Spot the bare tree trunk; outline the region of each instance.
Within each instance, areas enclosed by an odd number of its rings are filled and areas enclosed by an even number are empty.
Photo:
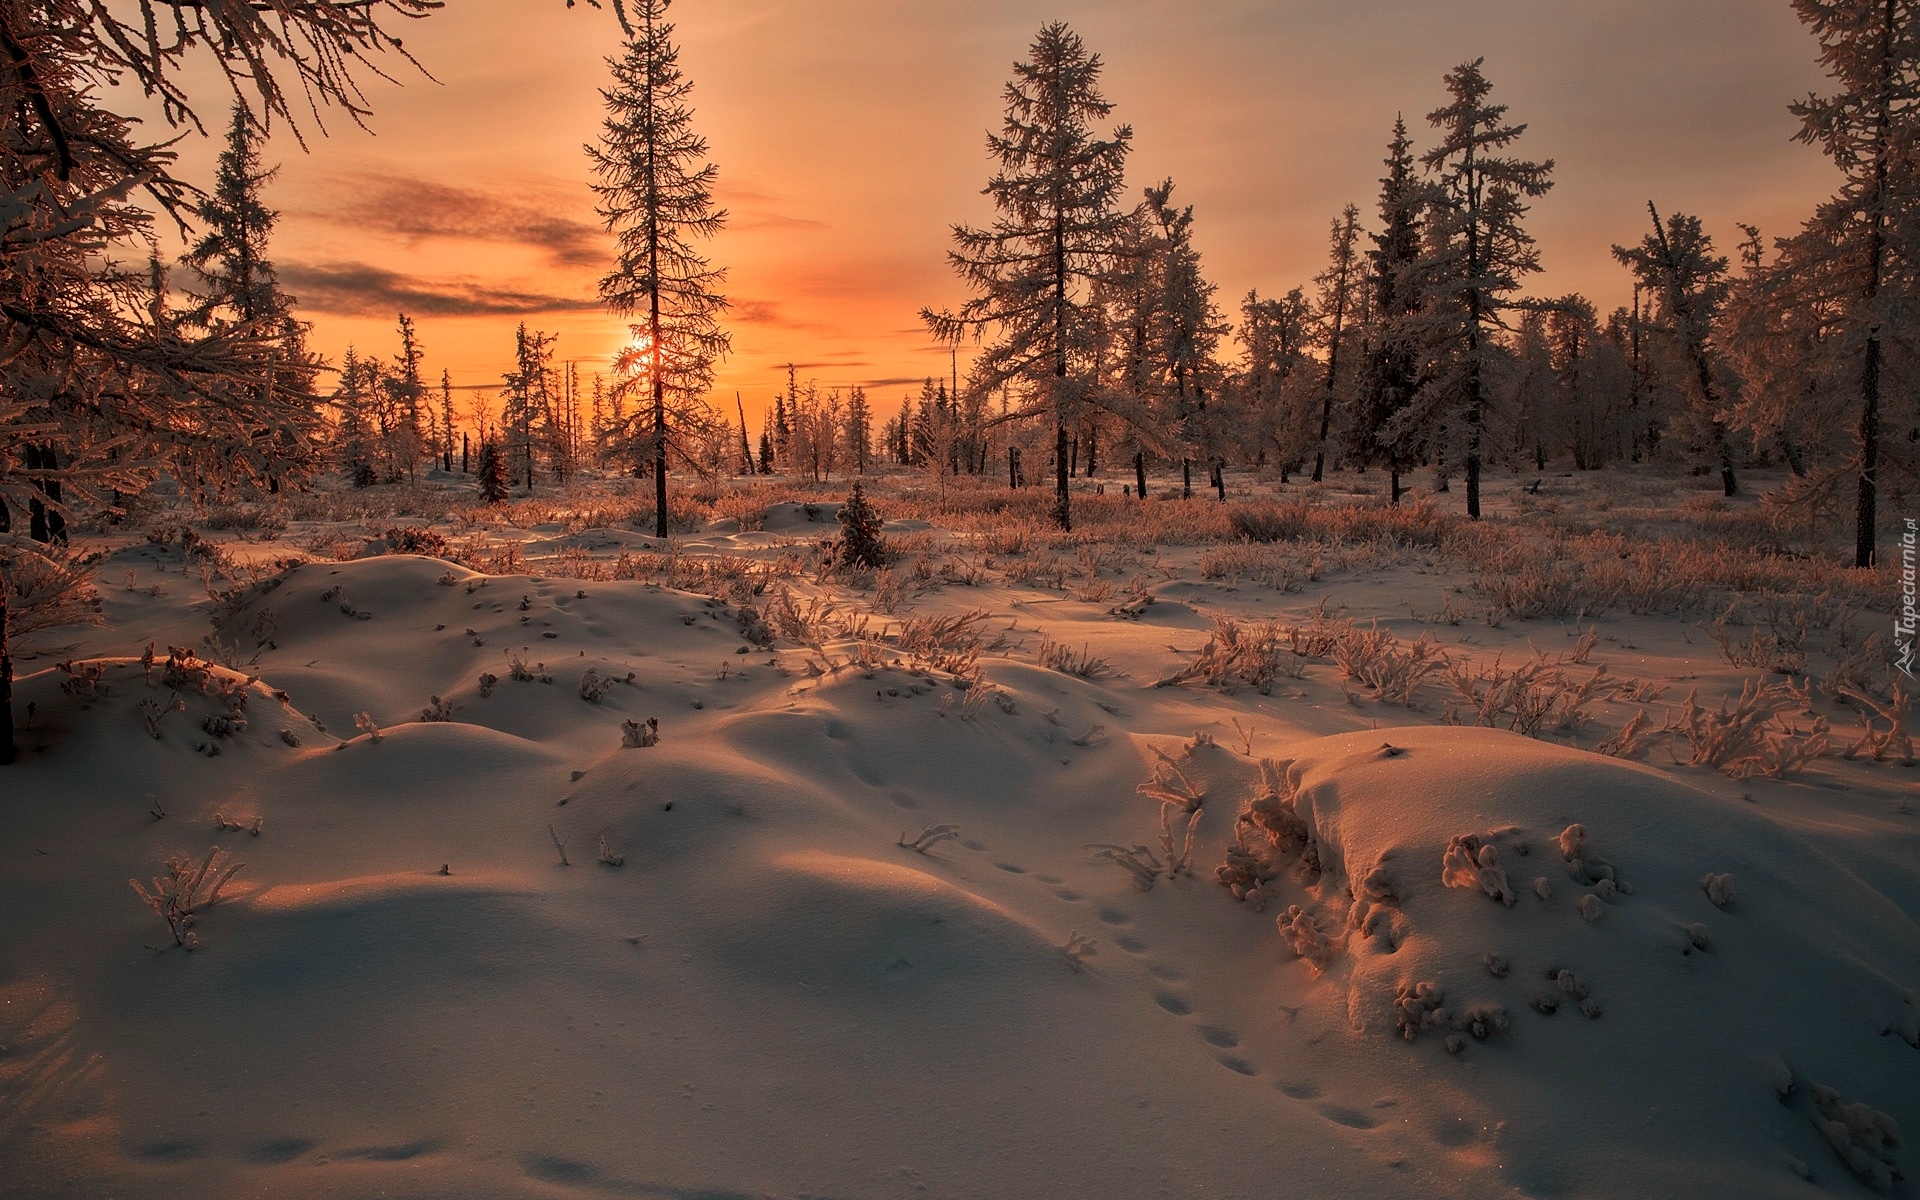
[[[14,671],[9,636],[9,614],[4,573],[0,573],[0,765],[12,764],[17,758],[17,750],[14,729],[13,706],[13,687]]]
[[[1138,497],[1143,500],[1147,497],[1146,475],[1144,467],[1144,453],[1137,450],[1134,460],[1134,464],[1136,479],[1136,489]]]

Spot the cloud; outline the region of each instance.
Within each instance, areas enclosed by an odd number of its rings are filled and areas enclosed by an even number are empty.
[[[726,227],[733,230],[746,231],[767,229],[790,230],[825,230],[831,227],[827,223],[817,220],[790,216],[778,213],[729,210]]]
[[[281,281],[296,298],[297,309],[307,312],[341,316],[391,316],[402,311],[418,316],[529,315],[546,313],[599,310],[598,299],[524,292],[468,279],[425,280],[359,262],[304,264],[283,262],[276,267]]]
[[[727,321],[748,324],[780,324],[777,303],[770,301],[748,300],[732,300],[727,310]]]
[[[564,214],[553,207],[527,203],[523,196],[448,185],[409,176],[361,172],[346,178],[347,192],[329,198],[323,207],[301,214],[350,227],[362,233],[383,234],[407,239],[446,238],[524,245],[546,252],[556,265],[579,268],[603,268],[612,257],[611,237],[599,226]],[[591,212],[584,197],[579,197],[578,211]]]

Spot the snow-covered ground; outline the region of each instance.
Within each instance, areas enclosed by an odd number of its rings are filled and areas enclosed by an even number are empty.
[[[523,530],[475,516],[299,515],[278,536],[208,532],[220,554],[139,532],[96,532],[103,625],[50,631],[19,667],[23,758],[0,779],[0,1196],[1270,1197],[1806,1197],[1910,1191],[1915,1152],[1897,1134],[1920,1128],[1920,781],[1900,740],[1883,638],[1891,585],[1769,555],[1752,591],[1676,577],[1765,542],[1756,501],[1716,504],[1693,480],[1621,474],[1503,486],[1481,530],[1449,517],[1391,535],[1309,521],[1312,545],[1183,535],[1218,509],[1083,496],[1091,532],[1069,540],[992,506],[879,496],[903,559],[884,577],[819,580],[812,559],[840,488],[727,497],[667,557],[602,495],[509,514]],[[1513,586],[1548,599],[1664,545],[1630,597],[1554,616],[1515,616]],[[175,934],[139,894],[178,857],[189,885],[217,846],[197,898],[234,862],[245,866]],[[410,524],[439,531],[453,555],[328,559]]]

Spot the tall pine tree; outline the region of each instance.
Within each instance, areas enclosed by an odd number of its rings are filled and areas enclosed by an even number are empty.
[[[726,214],[713,206],[712,187],[718,169],[705,159],[708,143],[692,130],[691,84],[681,73],[665,14],[670,0],[636,0],[630,7],[636,30],[623,58],[610,61],[614,83],[601,92],[608,110],[599,144],[587,148],[595,173],[599,212],[619,244],[616,265],[600,282],[601,299],[617,316],[638,318],[631,327],[634,342],[618,363],[622,380],[643,387],[650,403],[651,458],[655,477],[656,536],[667,537],[667,477],[674,440],[669,430],[669,414],[693,416],[711,383],[713,365],[730,347],[717,319],[728,303],[716,290],[726,275],[693,249],[692,240],[710,238],[720,230]]]
[[[1534,162],[1501,155],[1528,127],[1506,123],[1506,106],[1487,102],[1492,88],[1477,59],[1451,70],[1444,80],[1452,102],[1428,114],[1429,123],[1440,132],[1441,142],[1420,159],[1440,186],[1427,232],[1426,283],[1429,290],[1428,318],[1442,355],[1424,385],[1433,415],[1447,421],[1457,414],[1463,426],[1468,516],[1480,518],[1481,441],[1490,363],[1499,349],[1493,332],[1503,326],[1503,313],[1512,307],[1521,276],[1541,270],[1536,245],[1521,223],[1528,210],[1527,199],[1543,195],[1551,186],[1552,160]]]
[[[1817,210],[1802,234],[1783,246],[1782,269],[1816,274],[1831,286],[1826,299],[1842,308],[1857,381],[1855,566],[1874,566],[1882,427],[1889,414],[1913,430],[1917,427],[1911,331],[1920,326],[1920,138],[1920,0],[1793,0],[1794,10],[1820,41],[1820,62],[1837,86],[1831,96],[1810,95],[1790,108],[1802,123],[1797,139],[1818,146],[1844,174],[1840,190]],[[1892,415],[1883,410],[1889,393],[1900,401]],[[1896,369],[1889,389],[1888,366]]]
[[[1090,126],[1109,117],[1113,107],[1098,91],[1101,62],[1063,22],[1044,26],[1030,49],[1030,61],[1016,63],[1005,93],[1006,113],[1001,132],[988,137],[988,151],[1001,168],[983,191],[993,199],[997,214],[990,229],[955,226],[950,263],[976,294],[955,313],[923,310],[922,316],[937,339],[956,344],[968,331],[981,339],[990,326],[999,334],[976,363],[973,386],[989,390],[1011,380],[1028,392],[1027,412],[1050,414],[1054,424],[1056,496],[1052,516],[1063,529],[1070,528],[1069,427],[1091,388],[1090,352],[1101,322],[1089,292],[1107,271],[1125,219],[1118,207],[1132,130],[1121,125],[1107,138],[1096,137]]]

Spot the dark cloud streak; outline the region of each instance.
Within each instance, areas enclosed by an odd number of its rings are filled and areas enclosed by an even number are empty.
[[[282,263],[277,267],[281,281],[296,298],[297,310],[344,317],[393,316],[401,312],[417,316],[506,316],[599,310],[599,300],[505,289],[466,279],[425,280],[360,262],[314,264]]]
[[[446,238],[523,245],[545,252],[558,267],[603,269],[612,259],[612,239],[602,228],[527,202],[522,198],[400,175],[360,174],[345,178],[349,191],[304,214],[360,231],[409,239]]]

